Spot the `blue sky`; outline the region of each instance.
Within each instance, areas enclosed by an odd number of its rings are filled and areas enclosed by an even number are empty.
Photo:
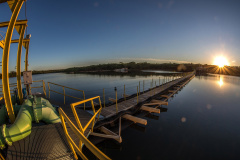
[[[215,56],[222,55],[228,58],[230,65],[240,65],[240,0],[130,0],[71,0],[67,1],[59,0],[42,1],[28,0],[27,5],[28,33],[32,34],[30,45],[29,61],[30,69],[35,70],[62,68],[102,63],[123,62],[135,61],[139,62],[146,61],[153,63],[174,62],[187,62],[208,64],[212,64]],[[0,4],[0,21],[9,21],[11,14],[9,7],[5,4]],[[16,60],[17,44],[11,45],[10,60],[10,70],[14,70]],[[18,18],[25,19],[25,4]],[[21,61],[24,62],[24,53]],[[1,28],[0,31],[4,32],[5,30]]]

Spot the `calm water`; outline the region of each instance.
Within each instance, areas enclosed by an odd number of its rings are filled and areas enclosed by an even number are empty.
[[[219,76],[210,76],[196,77],[189,83],[173,98],[165,108],[168,108],[167,112],[161,112],[161,114],[152,114],[159,119],[153,119],[145,117],[148,121],[147,126],[138,125],[137,127],[142,129],[142,131],[133,126],[122,131],[122,136],[123,142],[120,144],[111,140],[107,140],[97,145],[98,147],[112,159],[177,159],[231,159],[236,160],[240,159],[240,115],[240,78],[228,76]],[[105,76],[81,74],[66,74],[59,73],[55,74],[34,75],[33,80],[39,80],[43,79],[48,82],[53,82],[71,87],[85,90],[87,97],[102,95],[102,89],[106,88],[106,98],[114,95],[113,87],[117,87],[120,98],[123,91],[123,85],[126,84],[126,94],[136,93],[136,87],[139,81],[145,80],[145,89],[149,88],[153,77],[157,84],[160,77],[162,82],[162,76],[151,76]],[[52,93],[50,97],[62,100],[62,96]],[[69,91],[65,92],[74,95],[82,95]],[[61,88],[50,87],[61,92]],[[70,98],[66,100],[69,103],[73,101]],[[94,159],[90,154],[86,155],[91,159]]]
[[[129,127],[122,132],[123,144],[118,144],[110,140],[105,141],[97,145],[105,153],[113,159],[147,159],[182,159],[229,159],[236,160],[240,159],[240,126],[240,79],[236,77],[223,76],[222,78],[216,77],[196,77],[181,91],[169,102],[168,111],[160,114],[155,114],[159,120],[155,120],[145,117],[148,121],[147,126],[140,126],[145,130],[141,131],[134,129],[137,127]]]
[[[164,77],[160,75],[153,75],[149,73],[143,75],[139,75],[133,74],[130,75],[126,73],[113,75],[105,75],[83,74],[75,74],[55,73],[52,74],[43,74],[33,75],[33,80],[35,81],[40,80],[44,80],[46,84],[47,96],[49,95],[47,82],[51,82],[77,89],[84,90],[86,98],[97,96],[101,96],[103,102],[102,95],[103,97],[103,88],[105,91],[105,99],[107,104],[109,97],[115,98],[115,94],[114,87],[117,87],[118,99],[123,97],[124,89],[125,84],[125,92],[130,95],[137,92],[137,87],[140,81],[140,91],[143,91],[143,82],[144,80],[144,91],[150,88],[152,81],[153,81],[155,87],[155,80],[157,85],[163,82]],[[83,98],[82,92],[71,90],[66,88],[65,93],[71,96],[74,96],[79,98]],[[50,96],[53,99],[63,102],[63,96],[55,93],[51,91]],[[50,89],[63,93],[62,87],[56,86],[50,84]],[[69,104],[73,102],[80,101],[72,98],[66,97],[66,104]],[[42,88],[40,89],[36,89],[32,88],[32,93],[37,92],[43,92]],[[10,78],[10,83],[16,83],[16,78]],[[34,87],[41,86],[41,83],[35,83],[31,86]]]

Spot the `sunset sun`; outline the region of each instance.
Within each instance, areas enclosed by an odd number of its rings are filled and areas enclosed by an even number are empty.
[[[220,67],[221,68],[227,65],[229,65],[228,61],[225,57],[221,56],[217,56],[219,57],[216,57],[214,61],[214,65],[216,65]]]

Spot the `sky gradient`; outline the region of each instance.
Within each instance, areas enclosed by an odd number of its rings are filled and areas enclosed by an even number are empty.
[[[182,63],[186,62],[208,64],[212,64],[215,56],[224,55],[228,60],[231,65],[240,65],[240,0],[130,0],[132,1],[124,0],[71,0],[67,1],[57,0],[43,1],[27,0],[27,12],[28,26],[27,33],[32,35],[30,44],[29,61],[29,69],[35,70],[63,68],[77,66],[82,66],[101,63],[124,62],[134,61],[141,62],[147,61],[153,63],[174,62],[178,62]],[[7,4],[0,4],[0,22],[9,21],[11,12]],[[14,70],[16,62],[17,44],[12,44],[10,54],[10,70]],[[25,4],[18,18],[25,19]],[[1,34],[6,30],[0,28]],[[24,53],[21,61],[24,62]],[[17,33],[13,32],[16,38]]]

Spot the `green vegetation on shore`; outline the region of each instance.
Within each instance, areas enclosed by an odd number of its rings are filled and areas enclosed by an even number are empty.
[[[133,62],[125,63],[119,62],[121,63],[114,63],[104,64],[92,65],[80,67],[74,67],[65,69],[51,70],[37,70],[39,71],[34,70],[33,69],[32,74],[36,74],[57,73],[99,73],[99,74],[104,72],[106,73],[109,71],[113,71],[116,69],[127,68],[131,72],[138,72],[142,70],[157,70],[170,71],[183,72],[187,72],[195,70],[200,74],[205,74],[209,73],[218,74],[232,75],[236,76],[240,76],[240,67],[234,66],[225,66],[224,68],[220,68],[214,65],[210,65],[204,64],[206,65],[198,64],[194,64],[190,63],[186,64],[168,63],[164,63],[160,64],[154,63],[156,64],[144,62],[139,63]],[[12,70],[9,74],[9,77],[16,77],[16,72]],[[0,78],[2,78],[2,76],[0,73]]]
[[[179,71],[186,72],[194,70],[198,65],[194,64],[184,64],[170,63],[156,64],[144,62],[139,63],[133,62],[125,63],[119,62],[121,63],[115,63],[103,64],[93,65],[82,67],[75,67],[66,69],[66,72],[72,72],[77,73],[81,72],[100,71],[113,71],[116,69],[127,68],[130,70],[156,70],[175,71]]]

